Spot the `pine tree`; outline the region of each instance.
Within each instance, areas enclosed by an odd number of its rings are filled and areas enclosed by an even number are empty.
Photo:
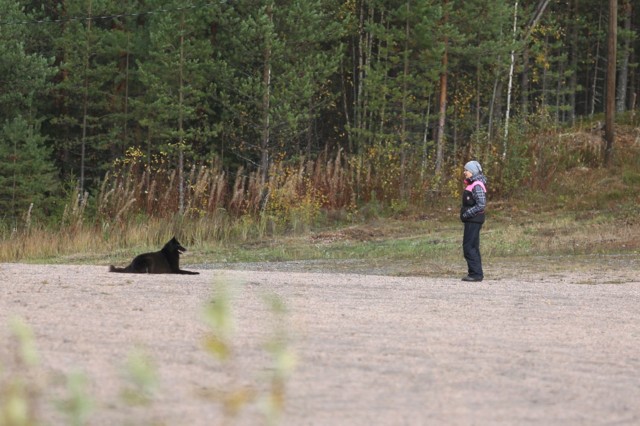
[[[0,100],[0,202],[1,220],[9,221],[14,227],[27,213],[33,203],[33,216],[53,212],[57,186],[57,176],[50,157],[50,149],[45,146],[46,138],[41,134],[40,123],[42,119],[38,113],[37,107],[49,88],[47,80],[53,73],[49,60],[34,52],[28,52],[27,47],[37,43],[32,39],[28,27],[24,24],[31,19],[17,2],[8,0],[0,0],[0,8],[3,12],[4,23],[0,27]]]
[[[29,215],[36,217],[42,217],[52,214],[56,209],[56,203],[59,199],[59,184],[57,172],[51,160],[51,151],[45,144],[45,138],[40,133],[39,124],[30,124],[22,117],[18,116],[11,121],[5,122],[0,131],[0,156],[3,160],[0,164],[0,210],[2,214],[1,219],[15,226],[24,219],[29,219]]]
[[[209,28],[206,26],[210,10],[206,8],[202,10],[186,6],[180,1],[173,2],[155,1],[150,6],[168,11],[150,16],[148,26],[149,56],[145,62],[138,62],[140,79],[145,89],[144,96],[135,104],[139,109],[137,114],[140,118],[142,110],[147,116],[142,123],[146,124],[150,135],[148,141],[149,145],[155,145],[155,152],[162,151],[170,153],[178,172],[179,210],[182,214],[184,207],[185,175],[184,171],[185,155],[194,160],[193,152],[205,150],[208,139],[216,133],[209,127],[208,110],[206,102],[215,81],[211,41],[203,36]]]
[[[262,2],[242,1],[230,3],[222,11],[215,45],[220,78],[218,95],[224,132],[223,138],[238,148],[237,157],[257,164],[265,174],[271,158],[310,152],[313,125],[330,106],[336,95],[329,91],[332,76],[337,74],[343,47],[338,43],[344,32],[342,21],[333,19],[327,3],[319,0],[297,0],[288,5],[266,0]]]
[[[360,76],[362,88],[357,104],[361,109],[357,127],[353,129],[361,144],[378,146],[375,151],[386,157],[391,156],[398,166],[392,169],[381,163],[380,172],[388,171],[399,172],[397,179],[401,189],[400,197],[405,198],[407,187],[407,170],[410,158],[416,158],[422,147],[427,106],[435,89],[438,73],[442,42],[436,38],[430,30],[440,17],[441,10],[427,1],[408,1],[390,4],[371,15],[365,26],[370,31],[366,38],[371,55],[367,55],[365,72]]]
[[[24,23],[32,18],[24,13],[19,3],[13,0],[0,0],[0,8],[3,12],[2,17],[3,23],[0,28],[0,121],[12,120],[21,114],[37,115],[34,109],[37,102],[48,89],[47,79],[52,76],[53,72],[48,59],[37,53],[29,52],[26,46],[36,41],[30,40],[29,27]]]
[[[78,187],[81,194],[99,180],[104,171],[104,165],[111,161],[117,142],[113,136],[110,120],[106,119],[111,113],[113,83],[117,76],[116,57],[110,45],[107,37],[112,28],[113,18],[104,18],[113,5],[110,0],[65,0],[58,11],[61,21],[58,28],[59,34],[54,41],[54,45],[60,70],[54,92],[54,98],[56,102],[56,115],[51,121],[55,135],[55,147],[59,154],[64,176],[75,176],[78,180]]]

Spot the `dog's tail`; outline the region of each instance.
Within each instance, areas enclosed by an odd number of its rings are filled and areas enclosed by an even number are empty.
[[[125,268],[121,268],[110,265],[109,270],[109,272],[126,272]]]

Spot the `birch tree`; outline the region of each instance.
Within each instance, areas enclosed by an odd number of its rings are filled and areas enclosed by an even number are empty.
[[[509,128],[508,130],[511,105],[511,95],[514,69],[515,65],[516,52],[512,49],[509,73],[509,80],[507,92],[507,103],[505,119],[505,128],[503,142],[502,158],[506,160],[507,152],[508,136]],[[548,5],[550,0],[539,0],[535,11],[526,27],[525,27],[522,40],[526,43],[532,32],[542,17]],[[512,31],[514,38],[514,47],[515,45],[516,35],[518,31],[517,19],[518,13],[518,0],[516,0],[514,4],[513,25]]]

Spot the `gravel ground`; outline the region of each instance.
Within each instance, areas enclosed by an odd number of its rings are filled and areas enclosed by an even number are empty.
[[[549,260],[550,269],[538,272],[504,264],[482,283],[462,283],[458,277],[398,277],[337,272],[308,272],[328,265],[291,265],[274,269],[271,265],[237,265],[234,270],[202,265],[182,266],[202,272],[196,276],[112,274],[103,266],[1,264],[0,341],[12,342],[8,325],[12,317],[22,317],[34,330],[40,362],[29,374],[41,401],[36,411],[43,424],[69,424],[53,405],[67,393],[63,378],[78,370],[86,375],[94,404],[88,425],[158,424],[179,425],[266,424],[259,400],[268,395],[275,362],[263,345],[282,327],[286,330],[288,346],[298,360],[284,389],[284,412],[277,423],[287,425],[563,425],[640,424],[640,287],[637,257],[623,257],[611,262],[580,261],[580,267],[561,267],[557,260]],[[204,308],[214,296],[216,283],[225,283],[231,291],[233,353],[224,364],[202,348],[208,328],[203,319]],[[135,348],[142,348],[158,371],[158,383],[148,406],[133,406],[120,396],[130,384],[123,376],[125,362]],[[9,376],[26,373],[16,365],[14,343],[0,345],[5,387]],[[252,393],[256,397],[234,417],[222,410],[221,399]],[[283,324],[277,323],[264,295],[278,295],[287,308]]]

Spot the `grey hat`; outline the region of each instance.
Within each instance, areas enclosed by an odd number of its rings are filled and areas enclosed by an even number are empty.
[[[474,177],[482,173],[482,168],[480,164],[476,161],[470,161],[465,164],[464,169],[472,173],[472,177]]]

